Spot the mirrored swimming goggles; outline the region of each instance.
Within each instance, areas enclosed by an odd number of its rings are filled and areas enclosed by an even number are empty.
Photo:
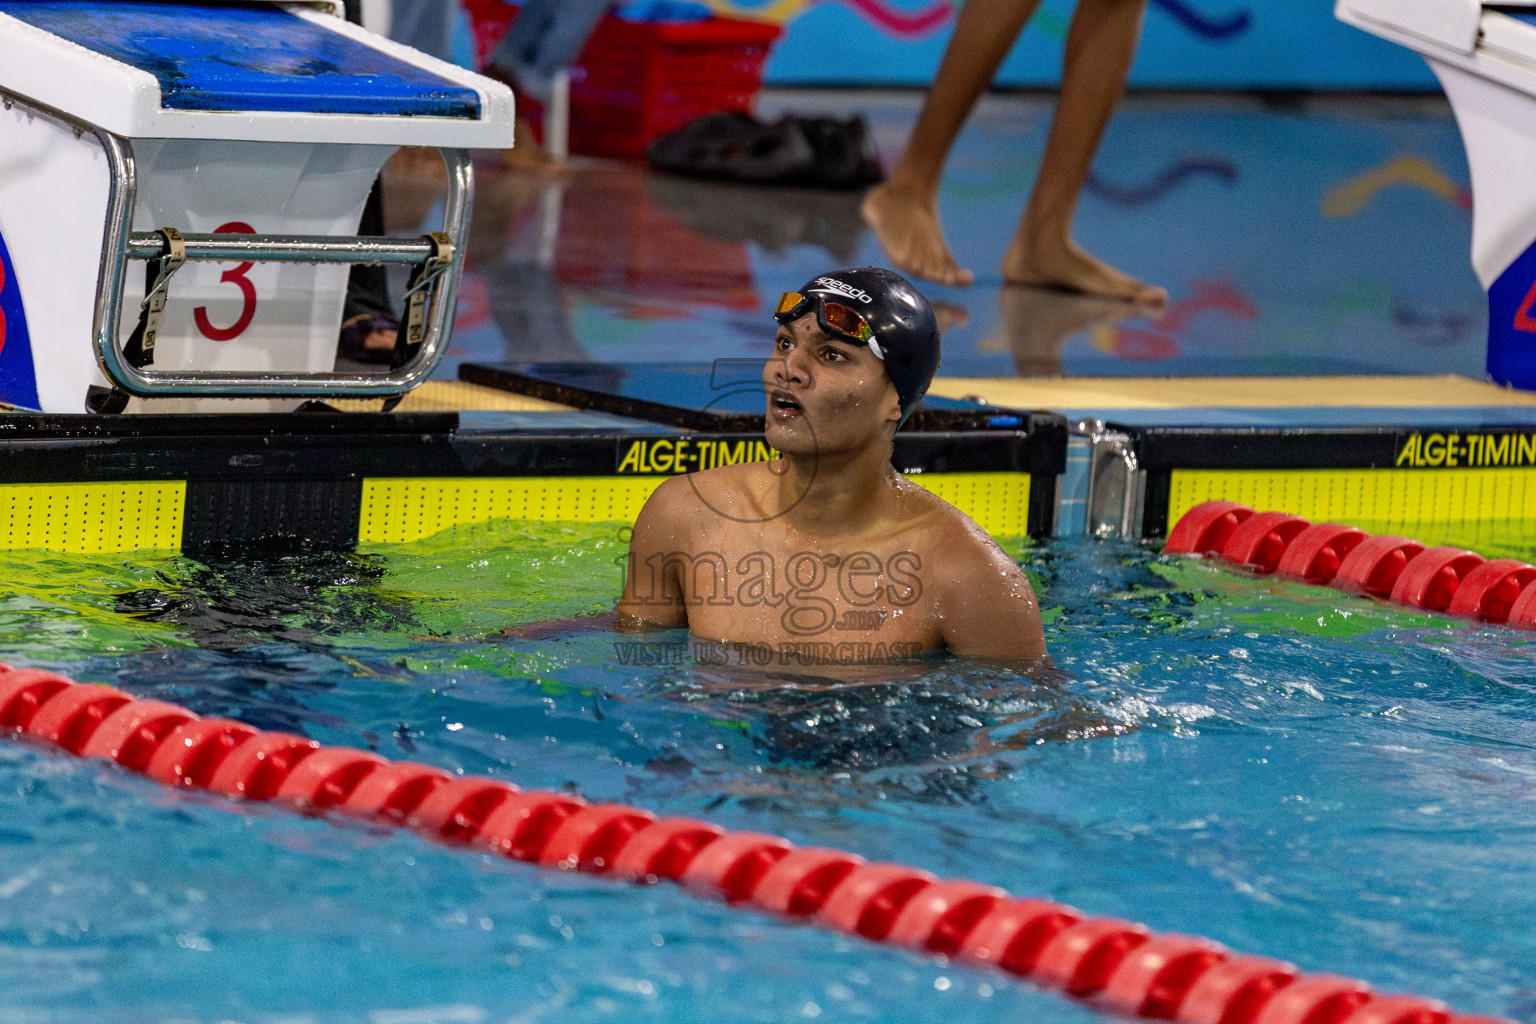
[[[884,355],[869,324],[858,311],[840,302],[825,299],[815,294],[808,295],[793,291],[783,293],[775,310],[775,319],[781,324],[789,324],[814,307],[818,324],[824,332],[860,344],[865,344],[877,358],[884,359]]]

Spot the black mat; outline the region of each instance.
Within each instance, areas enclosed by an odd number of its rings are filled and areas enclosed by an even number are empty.
[[[709,363],[645,363],[629,364],[582,362],[461,364],[460,380],[583,409],[601,411],[689,430],[705,432],[761,432],[764,428],[765,393],[761,382],[762,360],[724,359]],[[1030,413],[928,395],[901,428],[903,433],[985,430],[1029,430]]]

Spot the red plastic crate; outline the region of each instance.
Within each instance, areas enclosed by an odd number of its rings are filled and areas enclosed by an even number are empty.
[[[638,160],[651,140],[702,115],[719,111],[751,113],[771,43],[782,33],[778,26],[753,21],[715,17],[692,23],[631,23],[610,15],[604,18],[571,69],[570,149],[574,153]],[[515,16],[518,7],[499,0],[463,0],[474,27],[478,59],[483,65]],[[520,96],[520,111],[537,129],[543,117],[539,103]]]

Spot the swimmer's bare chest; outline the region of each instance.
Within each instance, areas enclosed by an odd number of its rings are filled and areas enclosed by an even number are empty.
[[[781,654],[844,662],[899,658],[944,646],[935,593],[935,553],[921,530],[908,530],[886,537],[809,538],[780,522],[734,523],[713,517],[688,529],[687,551],[647,558],[648,565],[636,565],[638,590],[651,585],[651,593],[675,600],[680,592],[690,632],[704,639],[769,646]]]

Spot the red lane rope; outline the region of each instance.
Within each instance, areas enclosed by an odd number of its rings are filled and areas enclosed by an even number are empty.
[[[773,835],[727,831],[701,820],[666,818],[620,804],[592,804],[566,793],[527,791],[493,778],[457,776],[423,764],[390,761],[366,751],[328,747],[292,734],[259,731],[230,719],[205,719],[175,705],[132,697],[109,686],[77,684],[61,675],[0,665],[0,730],[51,744],[80,756],[104,758],[170,786],[205,788],[235,799],[284,802],[301,812],[332,810],[404,825],[433,840],[563,869],[614,875],[638,882],[673,881],[699,894],[978,966],[995,967],[1123,1015],[1196,1024],[1510,1024],[1490,1018],[1454,1015],[1441,1003],[1420,997],[1378,995],[1362,982],[1330,975],[1304,975],[1292,965],[1233,952],[1204,938],[1155,934],[1140,924],[1095,916],[1049,901],[1015,898],[1003,890],[825,848],[799,847]],[[1234,530],[1246,516],[1226,510],[1206,518],[1200,534]],[[1291,530],[1290,517],[1242,543],[1268,553],[1269,536]],[[1431,589],[1457,557],[1446,557],[1413,578]]]
[[[1406,606],[1477,619],[1489,623],[1536,629],[1536,566],[1512,559],[1486,559],[1472,551],[1450,546],[1429,547],[1417,541],[1393,535],[1371,536],[1356,528],[1332,523],[1315,523],[1281,511],[1256,512],[1252,507],[1231,501],[1208,501],[1188,510],[1170,530],[1164,551],[1171,554],[1214,555],[1228,564],[1261,574],[1276,574],[1309,583],[1381,597]]]

